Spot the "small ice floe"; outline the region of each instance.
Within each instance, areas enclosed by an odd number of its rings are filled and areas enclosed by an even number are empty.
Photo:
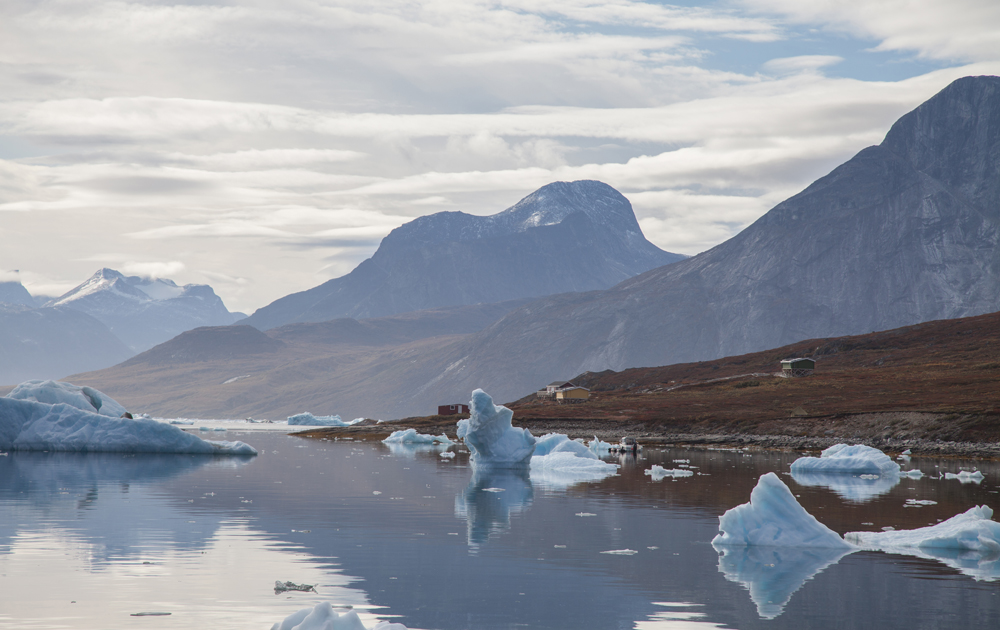
[[[602,554],[617,555],[626,555],[630,556],[638,553],[638,551],[629,549],[623,549],[619,550],[611,550],[599,552]]]
[[[985,478],[982,472],[977,470],[972,472],[966,471],[961,471],[957,474],[953,473],[945,473],[944,478],[947,479],[956,479],[963,483],[973,483],[980,484]]]
[[[316,592],[315,585],[303,584],[298,584],[288,581],[283,582],[279,580],[275,582],[274,591],[277,594],[283,592],[289,591],[312,592]]]
[[[158,616],[169,616],[173,614],[170,612],[140,612],[136,613],[131,613],[130,616],[135,617]]]
[[[405,625],[383,621],[377,623],[369,629],[365,626],[356,612],[352,610],[339,614],[335,611],[329,602],[323,602],[312,608],[306,608],[293,613],[280,622],[273,624],[271,630],[407,630]]]
[[[791,473],[826,473],[869,474],[882,475],[900,472],[900,466],[879,450],[865,445],[857,445],[837,444],[824,450],[819,458],[813,457],[803,457],[796,460],[791,466]]]
[[[932,505],[936,505],[938,503],[936,501],[928,500],[923,500],[907,499],[905,502],[904,507],[920,507]]]
[[[666,469],[661,466],[654,464],[651,468],[644,471],[645,475],[651,476],[652,480],[659,481],[667,477],[671,477],[676,478],[693,476],[694,472],[690,470],[678,468],[676,469]]]
[[[353,420],[349,422],[343,421],[339,415],[323,416],[315,416],[308,412],[287,416],[287,424],[298,426],[315,426],[344,427],[351,426],[364,420],[362,418]]]
[[[194,424],[194,420],[190,419],[173,419],[169,421],[169,424],[174,425],[181,425],[188,426]]]
[[[504,489],[506,488],[493,487],[489,487],[482,490],[485,492],[498,493],[507,491]]]
[[[383,443],[390,444],[451,444],[455,443],[443,433],[439,436],[418,433],[415,429],[410,429],[394,431],[391,435],[383,440]]]
[[[901,454],[901,455],[908,456],[912,455],[912,453],[911,449],[905,449]]]
[[[923,478],[924,474],[921,470],[917,469],[914,469],[903,472],[903,476],[914,479],[918,479]]]
[[[690,459],[675,459],[674,458],[673,463],[678,464],[688,464],[690,463]]]
[[[440,457],[447,459],[452,459],[456,457],[456,453],[452,451],[445,451],[440,453]]]
[[[801,506],[784,483],[773,473],[766,473],[751,493],[750,502],[733,508],[720,517],[720,532],[711,543],[720,552],[719,569],[728,580],[741,584],[748,589],[761,617],[769,619],[779,616],[793,594],[807,581],[855,549],[835,532],[820,523]]]
[[[592,517],[597,515],[595,513],[579,512],[581,513],[576,513],[575,516],[580,517]]]
[[[23,451],[159,453],[220,455],[257,455],[257,450],[241,442],[208,441],[168,424],[151,419],[120,417],[119,410],[124,414],[124,407],[95,389],[50,381],[30,381],[20,385],[6,397],[0,399],[0,449]]]
[[[977,580],[991,581],[1000,579],[1000,524],[992,520],[993,512],[987,505],[970,508],[965,512],[932,526],[910,530],[874,532],[848,532],[844,539],[865,549],[938,560]]]
[[[594,454],[599,456],[610,453],[612,446],[612,444],[601,440],[595,436],[593,440],[589,442],[588,447]]]

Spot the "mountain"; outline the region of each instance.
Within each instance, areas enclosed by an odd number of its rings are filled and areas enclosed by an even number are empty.
[[[6,282],[0,282],[0,303],[35,307],[35,301],[31,295],[20,282],[14,281],[8,281]]]
[[[339,318],[372,318],[445,306],[496,302],[565,292],[604,289],[644,271],[683,259],[681,255],[664,252],[645,239],[628,200],[612,187],[597,181],[557,182],[544,186],[505,211],[489,216],[475,216],[460,212],[446,212],[420,217],[394,230],[383,239],[376,253],[348,274],[306,291],[292,294],[259,309],[243,323],[265,330],[293,322],[316,322]]]
[[[83,370],[101,369],[118,363],[133,355],[131,351],[100,322],[87,314],[67,308],[33,308],[22,305],[0,304],[0,384],[14,384],[35,378],[44,379],[57,378]]]
[[[210,286],[193,284],[179,286],[169,279],[151,279],[124,275],[112,269],[105,268],[99,270],[89,279],[64,295],[49,302],[47,306],[68,308],[86,313],[103,323],[134,352],[141,352],[194,327],[226,325],[242,318],[241,314],[230,313]]]

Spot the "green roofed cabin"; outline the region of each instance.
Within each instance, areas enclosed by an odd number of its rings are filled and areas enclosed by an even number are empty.
[[[805,376],[811,374],[815,368],[815,360],[807,358],[794,358],[781,361],[782,371],[784,376]]]

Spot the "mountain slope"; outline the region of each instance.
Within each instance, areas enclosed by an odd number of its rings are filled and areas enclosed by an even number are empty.
[[[35,302],[31,295],[20,282],[14,281],[8,281],[6,282],[0,282],[0,303],[29,306],[35,306]]]
[[[682,259],[680,255],[664,252],[645,239],[627,199],[608,185],[593,181],[559,182],[545,186],[504,211],[486,218],[458,212],[445,212],[418,218],[386,235],[375,254],[350,273],[304,292],[289,295],[255,312],[245,323],[264,330],[292,322],[314,322],[345,317],[370,318],[445,306],[494,302],[566,292],[606,288],[644,271]]]
[[[192,284],[180,286],[168,279],[147,279],[134,276],[126,276],[114,270],[105,268],[99,270],[89,279],[69,292],[52,301],[47,305],[69,308],[86,313],[103,323],[134,352],[140,352],[194,327],[230,324],[241,316],[229,312],[210,286]]]
[[[807,338],[864,333],[932,320],[975,315],[1000,310],[1000,77],[969,77],[957,81],[893,125],[882,144],[867,149],[771,211],[731,240],[693,258],[637,276],[601,293],[547,297],[514,312],[465,343],[460,356],[463,368],[442,385],[461,391],[477,386],[490,386],[502,400],[519,396],[544,383],[583,372],[694,361],[774,347]]]

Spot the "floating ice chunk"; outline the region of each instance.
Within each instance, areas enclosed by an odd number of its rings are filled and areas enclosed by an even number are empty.
[[[536,439],[533,457],[543,456],[558,452],[567,452],[575,454],[576,456],[588,459],[597,459],[597,455],[592,452],[585,444],[568,438],[565,434],[550,433]]]
[[[370,629],[366,628],[357,613],[352,610],[339,615],[329,602],[322,602],[311,609],[305,608],[287,617],[281,622],[274,624],[271,630],[407,630],[403,624],[380,622]]]
[[[546,455],[530,457],[530,478],[532,484],[550,489],[564,489],[579,483],[596,482],[617,474],[619,466],[596,458],[593,454],[587,451],[587,456],[581,456],[574,452],[568,451],[556,451]]]
[[[903,455],[908,456],[912,455],[912,453],[911,449],[906,449],[900,454]]]
[[[611,550],[599,552],[602,554],[617,555],[634,555],[638,553],[638,551],[629,549],[623,549],[619,550]]]
[[[945,473],[945,479],[957,479],[962,483],[974,483],[979,484],[984,480],[984,476],[982,472],[978,471],[971,472],[967,471],[961,471],[957,474],[951,473]]]
[[[661,466],[653,464],[651,468],[644,471],[644,474],[651,476],[654,481],[659,481],[667,477],[675,477],[673,478],[693,476],[694,475],[693,471],[685,469],[666,469]]]
[[[80,409],[65,403],[51,404],[2,397],[0,401],[0,449],[24,451],[123,452],[132,453],[169,453],[227,455],[256,455],[258,451],[243,442],[209,441],[183,431],[175,426],[149,419],[116,418]]]
[[[900,471],[900,466],[879,450],[865,445],[857,445],[837,444],[824,450],[819,458],[813,457],[803,457],[796,460],[791,466],[792,473],[813,472],[834,473],[871,474],[882,475]]]
[[[594,454],[599,456],[606,453],[609,453],[612,446],[612,444],[601,440],[595,436],[593,440],[589,442],[588,447]]]
[[[444,458],[449,459],[455,458],[456,456],[455,452],[451,451],[445,451],[440,453],[440,457]]]
[[[808,548],[746,546],[748,547],[716,547],[721,553],[719,560],[719,570],[728,580],[742,585],[748,590],[761,618],[772,619],[781,614],[794,593],[806,582],[854,550],[849,548],[812,547]]]
[[[845,535],[846,540],[868,550],[875,550],[939,560],[978,580],[1000,580],[1000,524],[992,520],[993,510],[983,504],[935,525],[911,530],[872,532],[850,532]]]
[[[437,443],[442,444],[453,444],[454,442],[443,433],[439,436],[418,433],[416,429],[410,429],[394,431],[390,436],[383,440],[383,443],[390,444],[433,444]]]
[[[824,547],[833,548],[847,548],[851,547],[838,534],[820,523],[801,506],[784,483],[773,473],[765,473],[751,493],[750,502],[731,509],[720,517],[720,532],[711,543],[716,546]]]
[[[901,481],[901,477],[898,473],[849,475],[842,473],[812,472],[801,472],[793,470],[791,475],[795,482],[803,486],[816,486],[828,488],[844,499],[857,503],[861,503],[887,493]]]
[[[185,425],[185,426],[194,424],[194,420],[188,419],[174,419],[169,421],[169,424],[174,425]]]
[[[904,476],[915,479],[921,479],[924,475],[921,470],[917,469],[912,469],[903,473],[903,477]]]
[[[920,507],[930,505],[936,505],[938,502],[930,500],[925,500],[907,499],[905,502],[904,507]]]
[[[99,391],[89,387],[79,387],[69,383],[47,380],[30,380],[20,384],[7,394],[7,398],[18,400],[26,400],[53,405],[63,403],[78,409],[114,418],[119,418],[128,411],[115,400]]]
[[[356,419],[349,422],[343,421],[339,415],[323,416],[315,416],[308,412],[306,412],[287,417],[287,425],[306,426],[320,426],[343,427],[351,426],[365,420],[362,418]]]
[[[471,416],[467,419],[463,419],[458,422],[458,437],[463,438],[470,451],[470,461],[475,465],[500,466],[522,466],[527,465],[534,452],[536,439],[526,429],[513,427],[511,422],[513,414],[507,407],[494,405],[492,398],[480,388],[473,392],[470,404]]]
[[[290,581],[283,582],[279,580],[275,582],[274,591],[277,594],[288,591],[316,592],[315,586],[308,584],[297,584]]]

